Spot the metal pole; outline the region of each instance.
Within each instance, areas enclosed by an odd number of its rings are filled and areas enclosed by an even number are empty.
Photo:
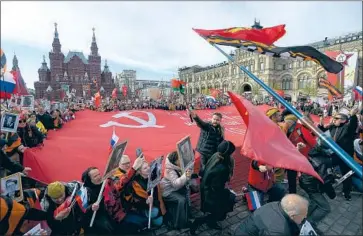
[[[214,47],[226,57],[235,65],[237,66],[252,79],[263,88],[271,95],[277,100],[285,107],[294,115],[306,126],[325,143],[353,170],[357,175],[360,179],[363,179],[362,174],[362,168],[359,164],[355,162],[353,158],[350,156],[334,142],[331,138],[327,136],[319,129],[309,122],[307,118],[300,113],[292,106],[262,81],[244,67],[237,64],[233,58],[216,45],[212,43],[209,43]]]

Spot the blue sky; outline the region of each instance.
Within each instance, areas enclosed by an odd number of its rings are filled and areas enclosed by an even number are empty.
[[[8,67],[12,67],[12,58],[15,52],[18,58],[21,71],[28,87],[33,88],[34,81],[38,80],[37,71],[41,64],[43,54],[49,64],[48,54],[53,40],[54,22],[58,23],[59,36],[64,54],[71,50],[83,51],[86,57],[89,54],[92,36],[92,28],[96,27],[96,36],[100,54],[103,61],[107,59],[112,73],[119,73],[124,69],[137,69],[137,79],[170,79],[177,74],[177,68],[196,64],[203,65],[209,65],[223,61],[226,59],[191,30],[194,28],[216,29],[237,26],[250,26],[256,17],[264,27],[280,24],[286,24],[287,34],[275,44],[283,46],[305,44],[322,40],[326,37],[334,37],[343,34],[362,30],[362,2],[338,2],[334,1],[316,2],[312,1],[302,2],[168,2],[67,2],[1,2],[1,47],[8,57]]]

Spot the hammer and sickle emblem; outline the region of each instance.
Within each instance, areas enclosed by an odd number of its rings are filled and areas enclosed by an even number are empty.
[[[115,118],[119,118],[123,117],[128,118],[135,121],[139,123],[141,125],[137,125],[123,124],[118,122],[112,121],[110,121],[104,124],[100,125],[100,127],[105,128],[113,126],[129,128],[164,128],[164,126],[156,125],[156,117],[151,112],[139,111],[137,112],[141,112],[144,113],[148,115],[148,119],[147,121],[138,117],[130,115],[131,114],[135,111],[131,111],[129,112],[121,112],[111,117]]]

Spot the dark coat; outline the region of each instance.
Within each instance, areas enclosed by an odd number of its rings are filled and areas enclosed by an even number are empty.
[[[45,194],[41,201],[41,205],[42,209],[46,212],[47,216],[47,223],[52,231],[51,235],[70,235],[75,234],[76,236],[80,232],[84,215],[80,208],[78,204],[74,204],[71,212],[68,217],[60,221],[54,218],[54,212],[59,206],[51,200],[51,199],[47,194],[47,188]],[[66,198],[71,196],[74,188],[80,189],[81,183],[74,181],[75,182],[64,183],[65,187],[65,192]]]
[[[44,115],[39,114],[35,117],[40,121],[41,121],[44,126],[47,130],[54,129],[54,120],[51,116],[50,114],[46,113],[42,114]]]
[[[355,133],[357,129],[358,125],[358,119],[356,115],[354,115],[349,119],[349,123],[342,125],[338,127],[331,125],[330,126],[326,128],[320,125],[317,127],[319,128],[324,132],[328,130],[329,130],[331,135],[334,139],[335,136],[335,142],[345,151],[351,156],[353,156],[354,152],[354,143],[353,145]]]
[[[104,202],[104,198],[102,198],[96,215],[94,223],[92,228],[89,226],[93,215],[92,206],[97,200],[102,186],[102,184],[98,185],[94,185],[91,180],[89,176],[89,169],[83,173],[82,177],[82,181],[85,182],[83,186],[87,188],[88,197],[88,201],[89,205],[83,219],[83,228],[85,232],[85,235],[106,234],[111,234],[114,229],[114,223],[105,208]]]
[[[207,157],[211,157],[215,152],[216,154],[218,145],[224,140],[224,132],[223,127],[219,126],[218,127],[214,127],[211,123],[203,121],[197,115],[197,117],[193,119],[195,120],[197,125],[201,130],[196,150],[201,154]]]
[[[281,206],[280,202],[272,202],[264,205],[259,208],[252,214],[248,216],[236,230],[234,235],[237,236],[247,236],[245,235],[254,236],[275,235],[288,236],[286,235],[292,236],[299,235],[299,228],[297,224],[291,220],[287,214],[283,210]]]
[[[5,169],[10,171],[11,173],[11,174],[19,172],[22,172],[24,169],[25,168],[21,165],[13,161],[1,150],[0,151],[0,166]]]
[[[43,142],[44,137],[42,133],[38,130],[36,126],[31,125],[27,124],[24,128],[20,128],[18,127],[17,133],[21,139],[22,144],[26,147],[33,148],[31,147],[35,147]]]
[[[227,213],[233,211],[233,207],[235,203],[235,195],[230,192],[230,190],[225,188],[225,184],[229,181],[233,166],[232,161],[228,163],[228,159],[224,159],[219,153],[215,153],[206,164],[204,176],[203,176],[200,188],[201,194],[201,210],[206,213],[207,212],[211,213],[216,216],[217,220],[221,220],[225,219]]]

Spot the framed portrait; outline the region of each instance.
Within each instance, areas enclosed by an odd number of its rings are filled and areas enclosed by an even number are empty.
[[[163,156],[157,158],[150,163],[150,172],[148,178],[147,192],[150,192],[151,190],[152,189],[160,183],[162,174],[162,164]]]
[[[177,143],[177,152],[179,157],[181,168],[183,171],[184,173],[186,169],[193,169],[194,167],[194,158],[195,158],[191,142],[190,136],[187,136],[181,140]]]
[[[34,108],[34,96],[32,95],[23,95],[25,96],[21,96],[21,107],[24,109],[33,110]]]
[[[5,112],[1,119],[1,131],[10,132],[17,132],[17,129],[19,121],[19,116],[20,115],[16,114]]]
[[[18,202],[22,201],[23,199],[23,191],[22,186],[21,175],[19,171],[18,173],[17,173],[1,178],[1,181],[2,195],[9,197]]]
[[[127,140],[125,141],[120,143],[116,145],[111,154],[109,157],[105,170],[104,175],[105,176],[115,169],[118,168],[120,160],[126,149],[128,141]]]

